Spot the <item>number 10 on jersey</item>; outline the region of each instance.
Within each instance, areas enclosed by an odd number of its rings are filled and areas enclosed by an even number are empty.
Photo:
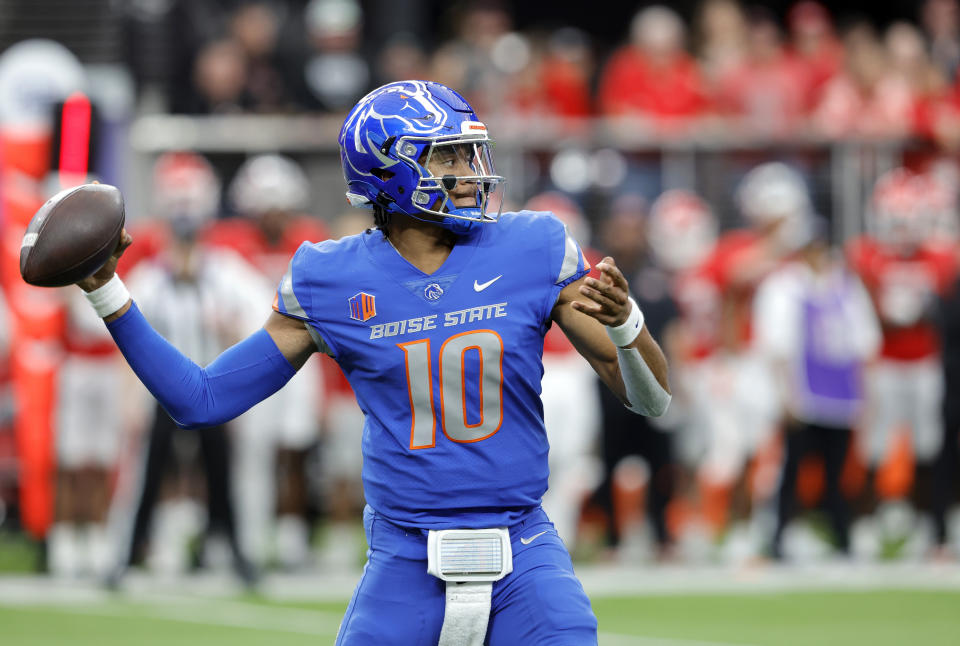
[[[502,386],[503,382],[503,343],[501,337],[493,330],[474,330],[451,336],[441,344],[438,363],[440,419],[444,435],[454,442],[469,443],[486,439],[499,431],[503,418]],[[405,356],[405,366],[411,413],[411,449],[433,448],[436,444],[436,412],[434,397],[431,342],[429,338],[397,344]],[[468,380],[466,364],[468,353],[475,353],[479,360],[478,378]],[[479,419],[468,419],[468,395],[476,394],[479,405]]]

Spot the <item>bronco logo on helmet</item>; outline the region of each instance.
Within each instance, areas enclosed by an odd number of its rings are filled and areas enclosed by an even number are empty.
[[[468,231],[475,223],[497,221],[500,212],[491,215],[491,198],[505,178],[495,174],[487,129],[478,119],[472,108],[460,94],[441,84],[425,81],[403,81],[384,85],[361,99],[346,118],[339,136],[342,166],[348,189],[346,195],[352,205],[362,207],[378,206],[386,213],[404,213],[417,218],[420,213],[438,216],[440,225],[459,233]],[[431,157],[445,147],[450,147],[469,164],[472,174],[435,176],[428,169]],[[456,207],[449,194],[461,181],[476,185],[476,205]]]

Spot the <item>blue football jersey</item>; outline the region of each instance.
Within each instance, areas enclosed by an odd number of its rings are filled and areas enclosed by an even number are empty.
[[[318,347],[335,358],[352,386],[365,417],[362,443],[364,491],[368,505],[397,523],[426,528],[506,526],[539,502],[548,484],[548,449],[541,399],[543,337],[550,325],[550,314],[561,289],[590,270],[577,243],[569,236],[564,225],[549,213],[524,212],[503,214],[497,223],[483,225],[457,242],[444,264],[434,274],[425,274],[404,259],[379,230],[299,247],[279,287],[275,310],[305,321]]]

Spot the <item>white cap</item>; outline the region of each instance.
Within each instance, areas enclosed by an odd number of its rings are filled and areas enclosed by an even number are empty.
[[[307,208],[309,200],[309,182],[304,172],[296,162],[284,156],[273,154],[267,154],[254,157],[245,162],[237,172],[229,187],[229,197],[234,208],[242,215],[256,216],[272,211],[301,211]]]
[[[812,207],[806,185],[800,174],[785,164],[780,162],[772,162],[758,165],[748,173],[739,184],[736,197],[739,208],[744,217],[754,223],[762,223],[789,217],[808,218],[812,211]]]

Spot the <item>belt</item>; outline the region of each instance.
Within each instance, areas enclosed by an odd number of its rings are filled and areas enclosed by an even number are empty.
[[[492,528],[488,529],[469,529],[429,530],[427,543],[428,557],[428,573],[446,582],[446,600],[444,620],[438,646],[482,646],[488,624],[492,597],[492,584],[509,574],[513,569],[510,537],[507,528]]]

